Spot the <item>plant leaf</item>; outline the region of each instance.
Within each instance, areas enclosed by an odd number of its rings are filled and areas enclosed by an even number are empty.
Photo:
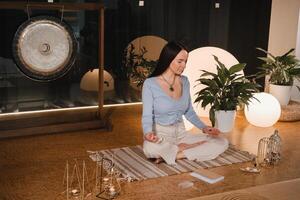
[[[240,63],[235,65],[234,64],[231,68],[230,66],[229,73],[232,74],[233,74],[240,71],[244,69],[246,65],[245,63]]]
[[[298,76],[300,75],[300,68],[294,68],[289,70],[289,74],[293,75]]]
[[[276,60],[275,56],[270,53],[267,51],[261,48],[257,47],[256,49],[257,49],[269,55],[275,60]]]
[[[289,54],[295,50],[294,48],[291,48],[288,52],[282,55],[281,57],[285,57],[289,55]]]

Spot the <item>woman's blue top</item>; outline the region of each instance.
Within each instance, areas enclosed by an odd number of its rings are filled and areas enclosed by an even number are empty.
[[[183,121],[182,115],[184,115],[186,119],[198,128],[204,128],[206,125],[201,121],[197,115],[194,110],[191,102],[190,89],[190,84],[186,76],[181,76],[182,86],[182,94],[179,99],[175,99],[171,97],[166,93],[163,90],[159,84],[156,77],[147,78],[144,82],[142,92],[143,112],[142,119],[143,133],[146,134],[153,131],[153,124],[157,123],[161,125],[171,125]]]

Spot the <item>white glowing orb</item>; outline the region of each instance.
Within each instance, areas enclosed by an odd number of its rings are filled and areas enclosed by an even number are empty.
[[[248,122],[255,126],[262,127],[268,127],[273,125],[277,122],[279,118],[281,113],[281,109],[280,105],[278,101],[275,97],[270,94],[262,92],[263,93],[258,93],[254,94],[255,99],[251,99],[251,101],[248,106],[245,106],[245,115]]]
[[[82,90],[89,91],[98,91],[99,89],[99,69],[94,69],[91,71],[89,71],[85,73],[80,82],[80,87]],[[114,80],[111,74],[108,72],[104,70],[103,73],[103,84],[104,82],[103,89],[105,91],[110,91],[114,90]]]

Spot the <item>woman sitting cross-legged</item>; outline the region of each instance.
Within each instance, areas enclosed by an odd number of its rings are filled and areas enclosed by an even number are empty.
[[[188,52],[184,46],[178,42],[172,41],[165,45],[161,52],[156,68],[149,78],[146,79],[143,86],[142,94],[143,110],[142,123],[144,136],[143,151],[148,158],[155,158],[157,163],[163,160],[169,164],[176,164],[175,160],[185,158],[192,160],[197,160],[202,161],[214,159],[228,148],[228,141],[224,138],[219,136],[220,132],[218,129],[205,125],[196,114],[192,106],[190,94],[190,85],[187,77],[181,75],[185,68],[188,57]],[[183,122],[183,114],[193,125],[202,130],[203,134],[192,134],[186,131]]]

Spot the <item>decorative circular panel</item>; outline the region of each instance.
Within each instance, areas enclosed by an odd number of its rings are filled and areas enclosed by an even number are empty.
[[[141,87],[137,87],[138,83],[142,81],[150,75],[150,71],[154,70],[155,67],[161,51],[167,42],[166,40],[157,36],[151,35],[145,35],[147,36],[142,36],[134,39],[134,40],[129,43],[125,50],[126,50],[129,61],[130,59],[129,63],[135,62],[139,64],[140,64],[133,69],[131,70],[130,79],[130,84],[133,88],[137,90],[141,90]],[[138,58],[131,58],[130,56],[130,50],[134,50],[131,53],[135,54]],[[129,67],[135,67],[133,66],[126,66]]]

